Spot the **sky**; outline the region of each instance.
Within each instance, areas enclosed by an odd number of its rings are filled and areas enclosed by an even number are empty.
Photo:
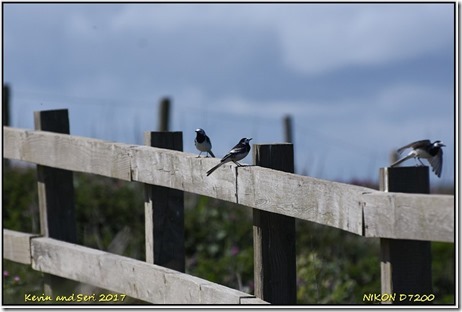
[[[420,139],[441,140],[445,143],[442,175],[440,180],[431,172],[431,184],[453,184],[455,163],[455,61],[454,4],[448,3],[352,3],[244,4],[240,3],[192,4],[65,4],[3,3],[3,82],[11,87],[11,127],[33,128],[33,111],[68,108],[70,114],[71,134],[133,144],[142,144],[143,132],[158,130],[158,104],[164,96],[172,99],[171,131],[183,131],[184,152],[196,153],[193,141],[196,128],[203,128],[211,138],[215,156],[222,157],[243,137],[253,137],[252,144],[284,142],[283,117],[292,115],[296,172],[318,178],[348,182],[353,179],[377,181],[379,168],[389,166],[391,151]],[[243,163],[253,162],[250,153]],[[417,162],[410,160],[404,164],[414,166]]]

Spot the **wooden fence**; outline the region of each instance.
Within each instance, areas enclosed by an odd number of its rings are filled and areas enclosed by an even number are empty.
[[[346,231],[365,237],[381,238],[382,292],[428,291],[428,278],[431,286],[431,254],[427,253],[430,241],[454,242],[454,196],[396,193],[386,185],[390,173],[397,174],[408,185],[421,184],[414,181],[416,172],[428,181],[428,167],[386,168],[382,171],[384,184],[383,191],[293,174],[293,144],[253,145],[255,165],[240,167],[228,164],[207,178],[205,172],[219,161],[213,158],[197,158],[196,154],[182,152],[182,134],[167,132],[146,133],[145,144],[158,147],[125,144],[69,135],[67,110],[36,112],[36,130],[31,130],[3,127],[4,158],[20,160],[37,164],[41,223],[41,235],[16,232],[4,229],[4,259],[32,265],[35,270],[90,284],[154,303],[187,304],[260,304],[269,302],[275,304],[296,304],[294,219],[298,219],[314,222]],[[239,204],[254,209],[255,296],[222,286],[184,273],[183,200],[184,191]],[[146,184],[146,262],[136,260],[81,246],[75,244],[75,222],[73,201],[72,175],[73,171],[96,174],[127,181],[136,181]],[[422,260],[414,255],[389,257],[393,248],[391,242],[401,242],[405,249],[417,242],[429,242],[415,247],[426,255]],[[410,263],[414,267],[425,268],[412,276],[400,270]],[[402,274],[407,274],[405,279],[412,279],[412,286],[401,287]],[[425,188],[401,192],[428,192]],[[165,235],[164,228],[169,228],[171,235]]]

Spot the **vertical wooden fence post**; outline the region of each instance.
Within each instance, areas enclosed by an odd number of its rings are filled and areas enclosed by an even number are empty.
[[[253,222],[255,295],[260,298],[273,304],[296,304],[296,276],[295,231],[295,218],[274,213],[253,209]],[[272,144],[270,145],[254,145],[254,164],[260,166],[293,173],[294,169],[294,165],[293,144]]]
[[[149,185],[145,184],[145,203],[146,261],[152,263],[182,272],[185,271],[184,221],[184,192],[165,187]],[[145,132],[145,145],[181,151],[183,150],[182,132]]]
[[[10,87],[7,85],[3,85],[2,94],[2,126],[10,126]],[[10,163],[9,159],[3,158],[3,164],[4,168],[9,167]]]
[[[159,119],[158,130],[161,131],[169,131],[170,111],[170,99],[166,97],[161,99],[159,110]]]
[[[41,235],[72,243],[76,243],[77,239],[76,223],[74,201],[73,173],[71,171],[39,165],[37,165],[38,192],[39,202]],[[61,110],[55,110],[34,112],[35,129],[39,130],[69,134],[70,132],[68,110],[65,109]],[[51,275],[45,275],[45,292],[50,295],[54,292],[64,291],[63,284],[67,280]]]
[[[381,288],[382,294],[396,294],[396,299],[392,302],[385,302],[383,303],[406,304],[419,304],[419,302],[412,301],[409,295],[431,295],[432,289],[431,242],[427,241],[388,239],[380,238],[381,252]],[[387,192],[418,193],[429,194],[429,171],[427,166],[420,166],[418,167],[406,167],[380,168],[380,190]]]
[[[5,126],[9,126],[10,124],[10,87],[7,85],[3,85],[2,94],[2,125]]]
[[[293,143],[293,133],[292,118],[290,115],[286,115],[283,120],[284,126],[284,136],[285,142],[289,143]]]

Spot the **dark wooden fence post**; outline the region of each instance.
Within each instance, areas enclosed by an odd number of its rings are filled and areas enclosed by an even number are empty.
[[[152,263],[182,272],[185,271],[184,221],[184,192],[166,187],[156,186],[145,184],[145,215],[146,247],[146,261]],[[183,150],[182,132],[145,132],[145,145],[161,148],[170,149],[179,151]]]
[[[2,94],[2,125],[5,126],[9,126],[10,124],[10,87],[7,85],[3,85]]]
[[[396,294],[396,300],[383,303],[406,304],[420,304],[412,300],[409,295],[431,295],[432,289],[431,242],[427,241],[388,239],[380,238],[381,252],[381,288],[382,294]],[[427,166],[419,166],[417,167],[404,167],[380,168],[380,190],[387,192],[418,193],[428,194],[430,189],[429,184],[429,171]]]
[[[296,304],[296,276],[295,231],[295,218],[274,213],[253,209],[254,270],[255,296],[273,304]],[[293,173],[294,169],[294,165],[293,144],[275,144],[265,145],[261,145],[254,145],[253,151],[254,164],[260,166],[283,171]]]
[[[37,165],[38,192],[40,216],[41,235],[73,243],[77,243],[77,236],[74,200],[73,174],[71,171],[39,165]],[[64,109],[62,110],[55,110],[34,112],[35,129],[66,134],[70,133],[68,110]],[[54,292],[66,291],[64,286],[66,280],[59,277],[45,274],[45,292],[50,295]]]

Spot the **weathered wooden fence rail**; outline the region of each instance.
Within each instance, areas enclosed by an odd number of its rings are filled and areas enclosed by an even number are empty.
[[[205,172],[219,160],[211,158],[197,158],[195,154],[182,152],[181,132],[158,136],[154,133],[146,133],[145,144],[159,147],[123,144],[45,131],[3,127],[4,157],[38,164],[38,168],[55,168],[70,172],[90,173],[118,179],[146,183],[146,262],[140,261],[77,245],[73,241],[49,235],[47,222],[42,223],[42,235],[21,233],[4,229],[4,258],[21,263],[31,264],[33,268],[42,272],[120,292],[152,303],[188,303],[205,304],[209,303],[258,304],[269,302],[283,304],[295,303],[295,246],[294,219],[301,219],[344,230],[365,237],[380,237],[386,245],[391,241],[431,241],[454,242],[454,196],[397,193],[377,191],[372,189],[293,174],[292,144],[254,145],[254,161],[261,166],[236,167],[227,164],[207,178]],[[183,199],[182,191],[198,194],[251,207],[254,212],[255,294],[260,298],[182,273],[184,269],[184,249],[182,237]],[[382,253],[383,268],[388,268],[381,276],[389,282],[382,290],[390,290],[394,282],[386,255]],[[169,233],[158,229],[173,227],[179,236],[171,239],[168,247],[156,245],[158,241],[167,242]],[[36,115],[36,128],[44,130],[60,131],[42,127],[40,118],[55,118],[51,114]],[[46,215],[48,193],[40,196],[41,214]],[[281,253],[270,251],[270,246],[285,250]],[[286,159],[277,159],[276,149],[284,152],[278,153]],[[44,188],[54,184],[44,180]],[[431,281],[431,273],[424,278]],[[58,197],[52,204],[60,203]],[[286,289],[279,293],[277,287]]]
[[[219,170],[207,178],[205,172],[216,163],[217,159],[207,158],[198,158],[194,154],[151,147],[109,142],[95,139],[41,131],[36,131],[4,127],[4,157],[72,171],[97,174],[108,177],[162,186],[207,196],[266,211],[272,212],[337,228],[367,237],[378,237],[449,242],[454,242],[454,196],[395,193],[383,192],[363,187],[313,178],[255,166],[234,168],[230,170]]]
[[[210,304],[214,303],[229,304],[265,304],[265,302],[251,295],[183,273],[153,264],[58,240],[33,234],[22,233],[5,229],[3,233],[4,259],[30,265],[36,270],[93,285],[152,303],[161,304]]]

